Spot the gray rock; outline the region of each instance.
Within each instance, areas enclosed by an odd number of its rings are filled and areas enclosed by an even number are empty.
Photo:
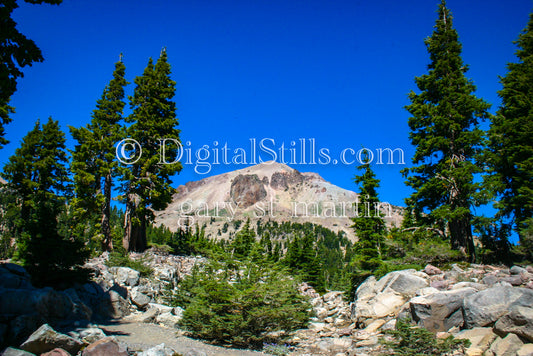
[[[370,277],[360,285],[356,292],[356,300],[352,307],[352,319],[361,324],[368,326],[373,320],[388,317],[397,317],[401,308],[417,291],[428,286],[427,280],[417,275],[420,273],[413,270],[391,272],[376,282],[375,278]]]
[[[157,308],[149,308],[146,312],[142,313],[142,315],[138,317],[139,320],[144,323],[155,323],[156,321],[157,316],[161,313],[160,312]]]
[[[116,282],[121,285],[126,286],[134,286],[138,285],[140,277],[140,273],[139,272],[127,267],[113,267],[109,269],[113,275]]]
[[[181,315],[179,316],[173,314],[168,312],[164,313],[160,313],[156,318],[156,323],[172,328],[176,327],[179,322],[181,319]]]
[[[104,333],[104,331],[98,328],[86,328],[88,329],[83,329],[79,331],[79,337],[80,339],[88,344],[94,343],[95,342],[108,336]]]
[[[533,343],[533,308],[516,305],[511,307],[510,311],[499,319],[494,326],[496,332],[505,335],[509,333],[513,333]]]
[[[524,268],[514,265],[516,266],[512,266],[510,270],[511,275],[519,275],[523,273],[528,273],[526,268]]]
[[[150,303],[151,299],[151,298],[135,289],[133,289],[131,293],[130,298],[131,302],[139,309],[144,310],[146,306]]]
[[[168,347],[166,347],[164,343],[163,343],[146,350],[136,354],[138,355],[136,356],[172,356],[176,354],[176,353],[172,348]]]
[[[463,305],[465,324],[466,329],[481,326],[487,326],[491,325],[508,312],[512,306],[517,305],[530,307],[533,303],[533,290],[523,288],[499,285],[495,286],[479,292],[465,297]]]
[[[513,275],[511,276],[502,278],[501,280],[502,282],[506,282],[512,285],[513,286],[520,286],[523,282],[523,281],[520,275]]]
[[[499,278],[494,275],[486,275],[482,280],[483,283],[487,285],[491,286],[499,282]]]
[[[412,297],[418,290],[428,286],[429,284],[427,280],[417,275],[416,270],[405,270],[403,271],[396,271],[388,273],[377,282],[375,288],[378,293],[388,292],[392,291],[401,295]]]
[[[453,327],[459,327],[463,325],[463,317],[461,308],[465,297],[476,292],[474,288],[466,288],[455,290],[435,293],[430,295],[412,298],[410,301],[410,306],[413,319],[425,328],[433,332],[447,331]]]
[[[70,353],[71,354],[76,354],[84,346],[83,343],[71,337],[57,332],[48,325],[44,324],[31,335],[20,347],[22,350],[37,354],[41,354],[52,350],[56,348],[61,348]]]
[[[5,356],[35,356],[35,354],[22,350],[10,347],[8,347],[4,352],[2,355]]]
[[[108,318],[120,318],[125,316],[130,313],[129,306],[128,302],[118,293],[110,289],[109,291],[102,295],[97,306],[97,312],[101,317]]]

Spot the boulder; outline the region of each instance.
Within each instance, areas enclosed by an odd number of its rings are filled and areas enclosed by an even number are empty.
[[[57,348],[61,348],[70,353],[71,354],[75,354],[84,346],[83,343],[69,336],[57,332],[47,324],[44,324],[31,335],[20,347],[23,350],[39,355]]]
[[[83,351],[82,356],[128,356],[127,348],[120,344],[118,342],[115,337],[107,337],[93,343],[88,346]]]
[[[392,292],[409,297],[413,296],[418,290],[428,286],[428,281],[419,275],[420,273],[413,270],[404,270],[402,271],[397,271],[391,272],[384,276],[376,283],[375,287],[376,293],[385,293]]]
[[[120,318],[125,316],[130,313],[129,306],[128,302],[118,293],[112,290],[109,290],[100,297],[100,301],[97,305],[97,312],[101,317],[108,318]]]
[[[503,335],[507,335],[509,333],[513,333],[533,343],[533,308],[529,307],[525,307],[518,305],[513,305],[508,313],[501,317],[496,323],[494,327],[496,332]]]
[[[405,270],[392,272],[384,276],[378,282],[372,275],[360,285],[356,292],[356,299],[352,311],[352,319],[365,326],[369,325],[373,320],[390,317],[397,317],[403,305],[420,290],[428,286],[428,281],[419,275],[420,273],[413,270]]]
[[[138,285],[140,277],[140,273],[137,271],[127,267],[113,267],[109,269],[115,280],[119,285],[126,286],[134,286]]]
[[[515,356],[518,350],[523,346],[523,342],[521,341],[519,337],[514,334],[510,334],[504,338],[497,338],[492,344],[489,350],[484,354],[487,356]]]
[[[516,356],[529,356],[533,355],[533,344],[525,344],[516,352]]]
[[[168,347],[166,347],[164,343],[163,343],[148,349],[148,350],[137,353],[137,356],[172,356],[176,354],[176,353],[172,348]]]
[[[414,297],[410,301],[410,307],[413,320],[423,327],[433,332],[438,332],[447,331],[454,327],[461,327],[464,321],[461,308],[465,297],[476,292],[474,288],[465,288],[456,290],[435,293],[425,296]]]
[[[134,288],[131,293],[130,298],[131,302],[139,309],[144,310],[146,306],[150,303],[151,299],[151,298],[144,294],[140,292],[136,289]]]
[[[78,334],[80,339],[88,344],[94,343],[95,342],[106,337],[107,336],[104,332],[104,331],[99,328],[98,328],[92,327],[94,328],[88,328],[80,330]]]
[[[4,288],[17,289],[32,289],[31,280],[29,275],[24,268],[18,265],[10,263],[0,264],[0,287]]]
[[[523,306],[529,306],[533,305],[533,290],[523,288],[500,285],[497,285],[474,294],[465,297],[463,304],[465,327],[468,328],[491,325],[508,312],[512,306],[516,305]]]
[[[520,275],[524,273],[528,273],[527,269],[525,268],[514,265],[514,266],[511,267],[510,271],[511,275]]]
[[[179,316],[173,314],[168,312],[164,313],[160,313],[156,318],[156,323],[172,328],[176,327],[179,322],[181,319],[181,315]]]
[[[499,282],[499,278],[494,275],[490,274],[483,277],[482,282],[487,285],[491,286]]]
[[[42,356],[72,356],[68,352],[60,348],[57,348],[43,354],[40,355]]]
[[[429,276],[436,275],[444,273],[439,268],[434,266],[430,264],[429,264],[424,268],[424,272]]]
[[[138,320],[144,323],[155,323],[156,319],[156,318],[160,313],[160,311],[156,308],[149,308],[146,312],[142,313],[139,317],[137,317]]]
[[[4,350],[3,356],[35,356],[34,354],[26,351],[10,347],[8,347],[8,348]]]
[[[493,332],[492,328],[478,328],[480,327],[461,331],[455,335],[455,339],[467,339],[471,341],[471,345],[466,351],[466,355],[481,355],[488,350],[493,342],[498,336]]]

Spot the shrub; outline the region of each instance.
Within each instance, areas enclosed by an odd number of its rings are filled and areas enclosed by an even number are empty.
[[[451,335],[444,339],[437,339],[433,333],[421,327],[412,326],[408,319],[398,319],[395,330],[387,331],[396,339],[393,341],[385,341],[382,343],[391,348],[391,352],[386,355],[417,356],[435,356],[450,355],[459,350],[464,353],[464,349],[470,346],[470,341],[456,339]]]
[[[109,254],[109,257],[106,263],[107,267],[128,267],[135,270],[139,272],[141,276],[146,277],[150,276],[154,271],[146,264],[144,259],[137,260],[133,260],[124,252],[114,251]]]
[[[180,324],[191,336],[221,344],[228,344],[233,346],[260,349],[264,343],[281,341],[286,332],[306,327],[310,314],[310,306],[306,299],[298,293],[296,281],[287,275],[286,271],[273,269],[248,262],[243,263],[232,261],[219,263],[211,262],[198,269],[180,283],[178,294],[174,300],[186,308]]]
[[[283,356],[288,355],[291,351],[290,352],[290,347],[287,345],[280,345],[273,343],[271,344],[264,344],[264,346],[262,352],[268,354],[278,356]]]

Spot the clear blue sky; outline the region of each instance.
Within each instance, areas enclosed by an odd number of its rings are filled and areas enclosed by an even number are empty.
[[[249,138],[272,138],[278,147],[284,142],[286,147],[294,140],[315,138],[317,148],[327,148],[337,153],[344,148],[378,147],[403,148],[409,165],[413,150],[408,139],[407,113],[403,107],[408,104],[407,93],[415,88],[414,77],[425,73],[429,60],[423,40],[432,33],[438,0],[327,1],[261,0],[254,1],[196,0],[183,1],[143,0],[65,0],[60,6],[23,4],[13,13],[20,31],[36,42],[43,52],[45,61],[27,69],[12,100],[17,112],[6,129],[10,144],[0,151],[0,162],[4,164],[39,117],[42,121],[52,115],[67,133],[69,125],[78,127],[88,123],[96,102],[110,78],[119,54],[123,52],[128,81],[141,74],[149,57],[158,57],[162,47],[166,46],[177,87],[176,100],[183,142],[190,141],[194,147],[227,142],[230,148],[242,147],[249,151]],[[477,95],[492,103],[494,112],[500,102],[495,91],[500,89],[498,76],[506,74],[506,62],[516,61],[514,41],[525,26],[533,4],[532,0],[449,0],[448,5],[454,14],[454,23],[463,45],[463,59],[471,68],[467,74],[478,87]],[[373,167],[382,183],[381,199],[403,206],[403,199],[410,193],[399,172],[403,165]],[[356,170],[354,165],[291,165],[302,171],[316,171],[327,180],[344,188],[356,190],[352,180]],[[175,180],[175,186],[205,177],[194,172],[192,166],[187,166]],[[213,168],[210,174],[219,174],[239,167],[220,165]],[[68,133],[70,147],[73,142]]]

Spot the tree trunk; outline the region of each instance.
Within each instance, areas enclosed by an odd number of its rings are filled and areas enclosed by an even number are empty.
[[[127,251],[142,252],[147,249],[146,230],[146,217],[143,215],[138,216],[137,205],[137,198],[130,196],[127,202],[125,217],[125,229],[123,242],[123,246]]]
[[[102,211],[101,226],[102,232],[104,237],[102,243],[102,247],[104,251],[113,251],[113,244],[111,234],[110,218],[111,212],[111,200],[112,178],[110,173],[105,177],[104,188],[104,203]]]
[[[460,218],[454,219],[449,222],[450,237],[451,245],[452,249],[461,251],[467,256],[470,262],[475,262],[475,252],[472,233],[471,227],[470,220],[469,216]]]

